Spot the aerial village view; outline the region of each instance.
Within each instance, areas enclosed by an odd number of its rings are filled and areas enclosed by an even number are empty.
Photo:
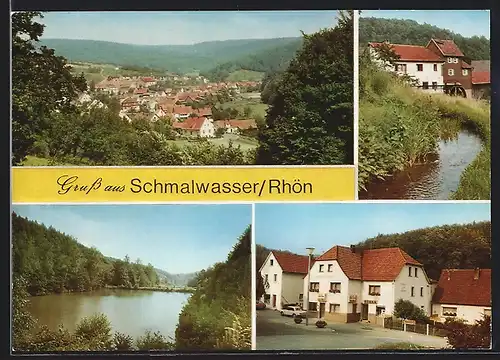
[[[491,340],[491,236],[490,203],[332,203],[328,204],[255,204],[255,230],[257,275],[256,349],[261,350],[343,350],[350,349],[407,350],[479,348],[489,349]]]

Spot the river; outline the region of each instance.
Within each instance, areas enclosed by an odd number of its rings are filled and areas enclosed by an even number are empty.
[[[30,311],[40,324],[46,325],[51,329],[56,330],[60,324],[64,325],[68,330],[73,331],[76,325],[82,318],[98,313],[104,313],[108,318],[114,331],[118,331],[136,338],[143,335],[146,330],[159,331],[163,336],[175,338],[175,331],[181,310],[191,294],[170,292],[160,292],[141,290],[105,289],[86,293],[76,293],[54,294],[42,296],[31,297],[29,307]]]
[[[401,199],[424,200],[448,200],[451,194],[458,189],[460,178],[462,173],[465,169],[476,157],[482,149],[482,144],[480,139],[476,136],[464,130],[458,133],[457,137],[452,140],[440,140],[437,154],[429,159],[425,164],[416,165],[404,171],[398,173],[384,181],[375,181],[369,184],[366,191],[360,191],[359,195],[359,199]]]

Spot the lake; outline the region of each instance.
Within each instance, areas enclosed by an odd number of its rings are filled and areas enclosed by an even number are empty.
[[[75,329],[76,325],[82,318],[97,313],[102,313],[106,315],[111,323],[113,330],[130,335],[135,338],[144,335],[146,330],[159,331],[163,336],[175,338],[175,331],[181,310],[191,294],[181,293],[139,290],[103,289],[98,291],[83,293],[54,294],[42,296],[31,297],[29,307],[30,311],[39,322],[54,330],[61,324],[71,331]]]

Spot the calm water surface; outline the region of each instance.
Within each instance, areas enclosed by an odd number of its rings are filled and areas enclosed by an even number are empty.
[[[45,324],[50,328],[56,330],[60,324],[64,325],[68,330],[73,331],[80,320],[95,313],[102,313],[106,315],[112,324],[113,331],[117,331],[130,335],[135,338],[144,335],[146,330],[159,331],[165,336],[175,337],[175,331],[182,308],[191,294],[147,291],[143,290],[126,290],[105,289],[87,293],[55,294],[30,298],[30,311],[38,320],[40,324]]]
[[[438,154],[425,164],[415,166],[405,171],[399,173],[385,181],[372,183],[367,186],[367,191],[359,192],[359,199],[403,199],[426,200],[447,200],[453,192],[457,190],[462,172],[476,157],[482,149],[482,144],[480,139],[476,136],[466,131],[461,131],[455,140],[440,140],[439,145]]]

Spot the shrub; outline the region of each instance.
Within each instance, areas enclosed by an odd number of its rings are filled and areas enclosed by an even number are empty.
[[[77,324],[75,332],[76,337],[89,344],[92,350],[109,350],[112,346],[111,324],[105,314],[96,314],[89,317],[84,318]]]
[[[464,321],[460,320],[447,319],[445,326],[449,332],[448,337],[448,342],[454,349],[469,348],[490,348],[491,344],[491,317],[484,315],[482,319],[476,321],[475,325],[467,325]]]
[[[327,325],[326,321],[322,320],[318,320],[315,324],[318,328],[323,328]]]
[[[428,318],[423,310],[408,300],[399,299],[395,304],[394,309],[394,316],[403,319],[414,320],[419,323],[428,323]]]
[[[133,350],[133,338],[130,336],[116,331],[113,337],[113,348],[119,351],[124,351]]]
[[[139,337],[136,341],[136,345],[139,350],[174,350],[174,344],[166,339],[165,337],[158,332],[152,332],[148,330],[145,335]]]

